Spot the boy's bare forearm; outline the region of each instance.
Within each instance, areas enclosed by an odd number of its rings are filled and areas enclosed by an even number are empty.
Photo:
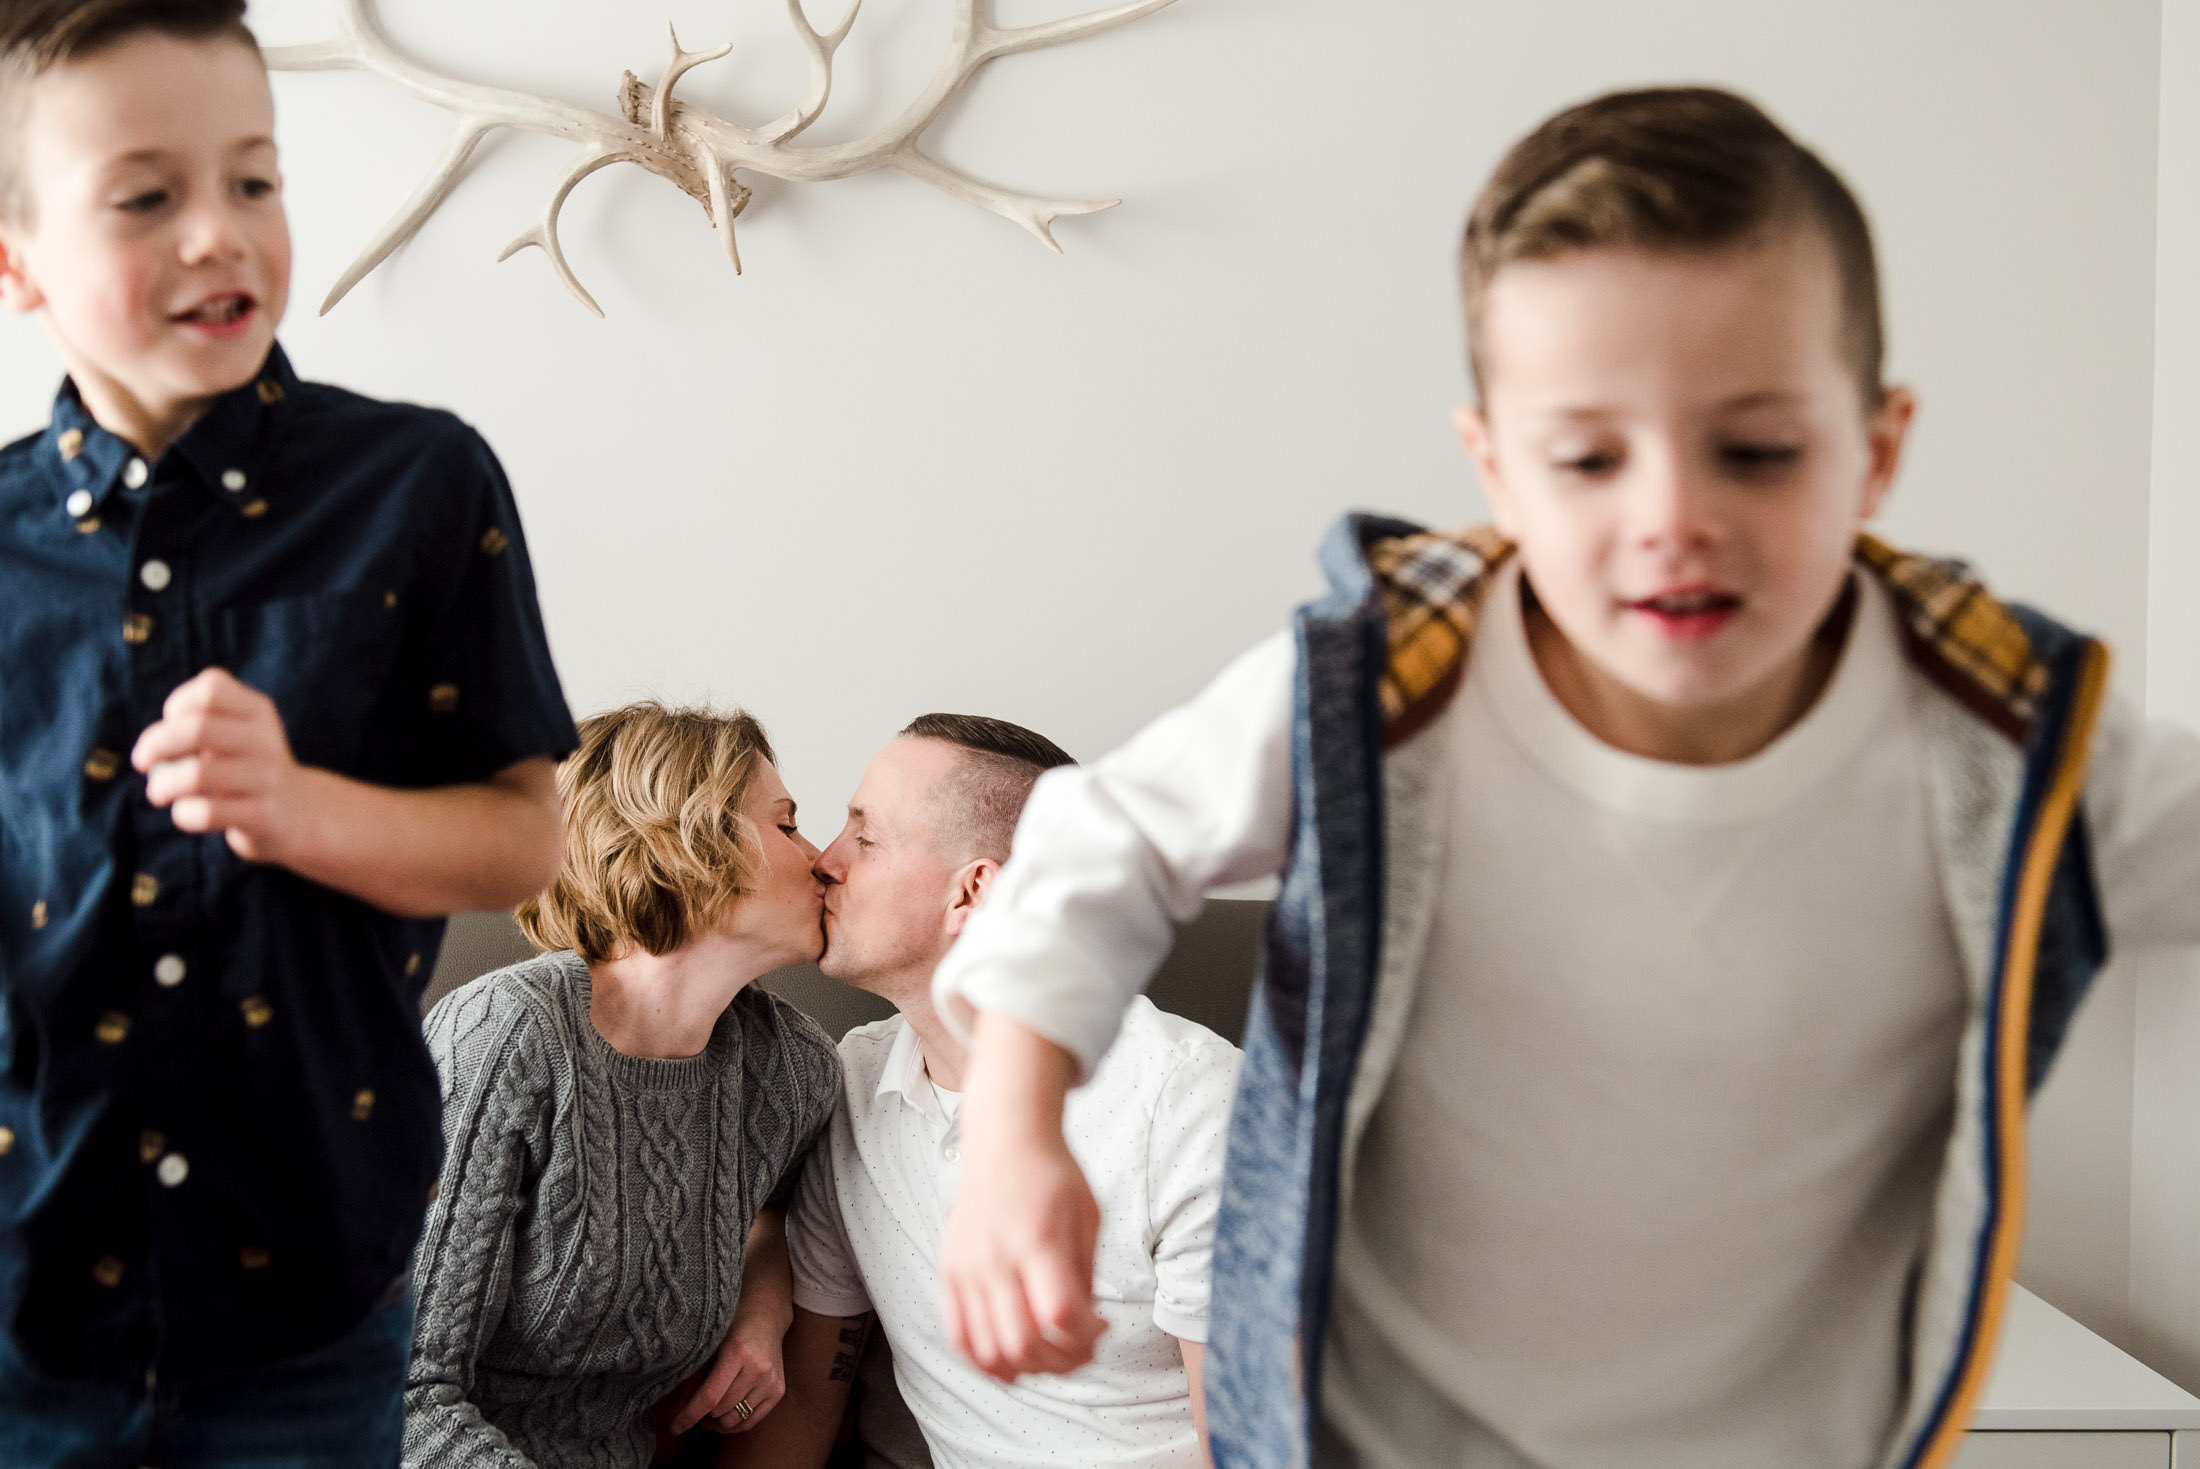
[[[1008,1383],[1023,1373],[1068,1373],[1088,1363],[1105,1324],[1094,1309],[1091,1277],[1099,1218],[1096,1200],[1063,1139],[1062,1123],[1065,1095],[1078,1078],[1079,1062],[1068,1050],[1009,1017],[989,1012],[979,1014],[959,1119],[963,1138],[963,1174],[941,1238],[942,1320],[948,1340],[982,1370]]]
[[[555,876],[561,851],[554,762],[546,756],[522,759],[483,781],[420,791],[378,786],[297,762],[275,703],[219,667],[206,669],[169,694],[160,718],[140,733],[130,763],[146,777],[146,798],[188,832],[222,832],[230,848],[248,860],[278,865],[401,916],[423,917],[510,907],[548,886]]]
[[[980,1012],[973,1028],[973,1046],[966,1074],[968,1107],[961,1119],[964,1139],[1020,1139],[1042,1136],[1051,1141],[1059,1141],[1066,1095],[1079,1079],[1080,1063],[1068,1050],[1015,1019],[992,1012]]]
[[[378,786],[310,767],[298,769],[298,814],[295,841],[267,852],[263,859],[396,914],[420,917],[509,908],[547,887],[558,870],[560,833],[553,761],[541,756],[519,762],[486,781],[425,790],[403,790]]]

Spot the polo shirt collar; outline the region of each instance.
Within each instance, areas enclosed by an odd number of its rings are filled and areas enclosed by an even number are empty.
[[[875,1096],[880,1099],[894,1097],[943,1127],[951,1123],[939,1100],[936,1088],[926,1070],[923,1052],[913,1028],[903,1019],[883,1066]]]
[[[266,510],[258,471],[271,443],[276,421],[288,412],[299,382],[280,345],[275,345],[255,379],[218,398],[172,448],[210,494],[249,518]],[[73,380],[64,381],[40,449],[51,467],[62,507],[79,518],[97,514],[138,456],[130,445],[98,425],[84,404]]]

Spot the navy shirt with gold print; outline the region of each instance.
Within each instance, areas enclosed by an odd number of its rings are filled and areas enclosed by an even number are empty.
[[[148,801],[127,754],[176,686],[214,665],[273,698],[298,761],[390,787],[477,782],[526,757],[564,755],[576,736],[550,660],[511,491],[484,441],[452,415],[300,382],[277,347],[257,380],[225,396],[154,466],[97,426],[65,385],[47,431],[0,450],[0,1324],[42,1369],[71,1376],[168,1379],[292,1356],[334,1339],[402,1279],[441,1160],[440,1095],[416,1008],[442,939],[442,922],[399,918],[281,869],[238,859],[219,834],[186,835]]]

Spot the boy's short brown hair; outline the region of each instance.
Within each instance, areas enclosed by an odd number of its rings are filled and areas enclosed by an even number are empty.
[[[743,811],[750,784],[775,757],[763,728],[752,716],[644,701],[580,721],[580,747],[560,764],[557,780],[562,803],[563,851],[559,872],[550,889],[520,905],[515,916],[537,950],[571,949],[592,963],[605,961],[630,945],[655,956],[671,952],[719,918],[732,901],[753,891],[751,880],[762,859],[759,835]]]
[[[1833,250],[1843,296],[1843,343],[1869,407],[1881,400],[1884,346],[1877,271],[1869,226],[1859,202],[1833,171],[1749,100],[1714,88],[1664,88],[1614,93],[1574,106],[1550,118],[1513,146],[1484,188],[1468,221],[1461,250],[1470,367],[1478,396],[1486,390],[1488,363],[1482,359],[1482,331],[1489,287],[1503,266],[1513,261],[1549,259],[1575,250],[1617,246],[1663,251],[1713,250],[1750,243],[1783,227],[1800,225],[1818,230]]]
[[[27,219],[32,203],[23,190],[16,154],[26,85],[56,67],[80,61],[137,34],[152,32],[187,40],[234,39],[258,52],[257,40],[245,22],[246,0],[0,0],[0,218]]]

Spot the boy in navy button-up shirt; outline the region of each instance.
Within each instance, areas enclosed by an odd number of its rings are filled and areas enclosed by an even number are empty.
[[[0,303],[41,314],[70,371],[48,430],[0,452],[0,1462],[250,1462],[257,1441],[319,1464],[394,1464],[409,1324],[404,1272],[439,1167],[439,1095],[416,1012],[448,911],[509,906],[546,884],[559,858],[553,762],[573,745],[510,492],[488,447],[454,417],[299,382],[273,338],[290,270],[266,79],[237,0],[76,0],[0,11]]]

